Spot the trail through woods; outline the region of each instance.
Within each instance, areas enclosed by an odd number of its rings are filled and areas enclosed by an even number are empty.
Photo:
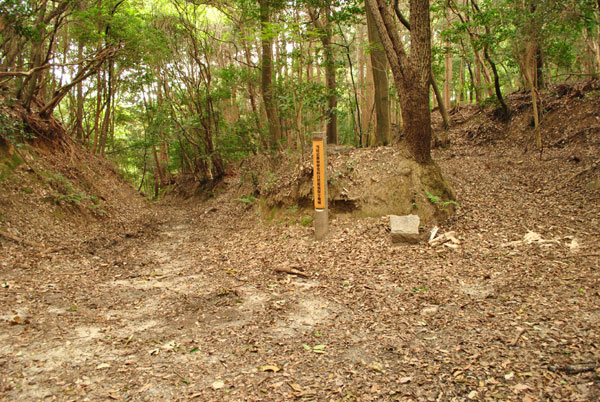
[[[600,299],[599,194],[578,183],[593,167],[572,162],[569,147],[548,148],[541,163],[537,153],[505,146],[470,147],[458,144],[435,155],[459,196],[458,216],[441,227],[440,234],[453,229],[460,243],[456,246],[391,245],[386,218],[339,217],[333,220],[327,244],[312,240],[312,229],[298,225],[267,225],[226,190],[204,204],[166,202],[155,207],[141,230],[104,245],[43,252],[28,247],[27,258],[4,265],[0,271],[2,306],[0,325],[0,392],[4,400],[174,400],[227,401],[352,400],[364,401],[419,400],[441,401],[484,400],[598,400],[599,391]],[[580,148],[579,159],[590,160],[594,148]],[[282,268],[305,272],[307,278],[281,273]],[[235,187],[237,178],[230,176],[228,186]],[[7,251],[23,247],[11,243]]]

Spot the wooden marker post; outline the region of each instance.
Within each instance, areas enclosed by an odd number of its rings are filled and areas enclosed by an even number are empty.
[[[326,137],[324,133],[313,133],[313,186],[315,213],[314,219],[315,235],[316,240],[320,240],[324,238],[328,231],[328,200],[327,177],[327,150]]]

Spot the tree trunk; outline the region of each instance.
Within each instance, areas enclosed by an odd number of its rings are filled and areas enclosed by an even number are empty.
[[[464,78],[465,72],[465,65],[464,58],[461,57],[460,62],[459,73],[458,94],[456,101],[456,105],[459,107],[464,100],[464,94],[465,82]]]
[[[332,42],[332,31],[330,17],[330,10],[327,6],[326,13],[326,24],[324,28],[325,33],[322,39],[324,49],[326,69],[325,69],[327,92],[327,131],[327,140],[328,144],[338,144],[337,119],[337,97],[336,70],[334,54]]]
[[[363,129],[362,128],[363,136],[363,146],[368,147],[373,143],[372,138],[375,123],[374,104],[374,93],[373,70],[370,57],[366,57],[366,71],[365,84],[366,88],[365,93],[365,105],[363,109],[363,115],[362,119]]]
[[[478,60],[478,59],[476,55],[474,62],[474,83],[473,81],[475,92],[475,98],[476,102],[483,102],[484,99],[482,90],[481,71],[481,64]]]
[[[431,112],[429,106],[429,82],[423,83],[415,82],[404,85],[405,95],[400,98],[401,102],[403,122],[406,143],[411,153],[418,162],[423,163],[431,162],[431,155],[430,153],[432,133],[431,128]]]
[[[83,112],[84,106],[83,89],[83,85],[81,81],[77,85],[76,90],[77,94],[76,95],[76,123],[75,121],[76,129],[76,139],[81,143],[83,143]],[[83,44],[81,39],[78,44],[78,59],[81,59],[83,55]]]
[[[370,46],[370,52],[371,64],[373,69],[374,97],[376,116],[375,140],[373,145],[377,146],[390,144],[391,140],[390,110],[388,78],[387,73],[387,59],[384,51],[370,9],[367,6],[366,10],[368,35]]]
[[[109,60],[107,86],[107,93],[105,111],[101,129],[99,138],[98,151],[99,154],[104,156],[105,152],[111,118],[112,108],[112,103],[114,84],[114,61],[112,58]]]
[[[394,77],[395,84],[399,94],[402,107],[405,143],[413,158],[420,164],[426,164],[431,162],[431,113],[429,105],[429,88],[431,77],[431,35],[429,15],[429,0],[410,0],[410,18],[411,34],[410,57],[406,53],[399,36],[395,20],[389,7],[385,0],[366,0],[367,5],[371,10]]]
[[[368,129],[367,109],[368,109],[367,95],[368,82],[366,77],[368,68],[367,56],[361,47],[357,47],[358,75],[358,82],[360,105],[359,109],[361,114],[360,119],[360,125],[361,123],[360,131],[361,135],[359,141],[359,145],[364,148],[365,144],[365,135]],[[364,26],[361,24],[358,28],[358,41],[363,44],[365,37]]]
[[[256,97],[257,97],[255,88],[251,80],[248,80],[248,94],[250,102],[250,106],[254,116],[256,123],[257,128],[259,132],[262,131],[262,127],[261,122],[260,115],[257,104]],[[250,46],[244,41],[244,53],[247,65],[252,67],[252,62],[250,50]]]
[[[97,72],[96,83],[96,108],[94,118],[94,140],[92,149],[92,153],[96,153],[98,149],[99,138],[100,130],[100,115],[102,111],[102,101],[104,89],[104,81],[102,78],[102,73],[100,70]]]
[[[541,47],[539,43],[536,43],[536,62],[537,88],[545,88],[544,63],[544,60]]]
[[[46,29],[44,23],[47,1],[43,0],[39,10],[35,24],[35,27],[41,30],[37,35],[35,40],[32,42],[31,57],[31,62],[30,69],[41,66],[44,60],[43,53],[43,45]],[[43,73],[43,70],[37,70],[25,79],[23,86],[23,91],[21,94],[21,99],[25,108],[29,110],[36,93],[38,84]]]
[[[267,116],[269,129],[269,144],[272,151],[278,150],[281,138],[281,134],[276,101],[274,94],[274,88],[272,80],[273,74],[273,41],[269,32],[270,14],[271,8],[268,0],[259,0],[260,9],[261,35],[262,56],[261,67],[261,87],[264,105]]]
[[[435,95],[434,104],[437,100],[438,107],[443,120],[443,126],[444,130],[449,129],[450,125],[450,121],[445,104],[443,100],[433,73],[431,70],[430,75],[430,83],[433,89]],[[405,28],[410,31],[411,27],[410,23],[402,14],[398,6],[398,0],[394,0],[393,8],[396,15]]]
[[[451,48],[448,42],[446,45],[446,51],[444,67],[445,67],[443,94],[444,104],[447,110],[450,110],[452,107],[451,102],[452,80],[453,70]]]

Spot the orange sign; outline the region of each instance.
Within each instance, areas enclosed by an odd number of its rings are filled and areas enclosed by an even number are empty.
[[[326,167],[324,163],[325,159],[324,148],[324,143],[323,139],[313,139],[313,173],[314,195],[314,201],[315,209],[326,209],[326,201],[325,188],[326,184],[325,179],[325,171]]]

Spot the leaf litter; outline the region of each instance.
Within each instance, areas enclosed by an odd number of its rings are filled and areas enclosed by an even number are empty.
[[[566,162],[573,151],[582,160],[593,160],[598,144],[548,148],[541,163],[537,153],[523,154],[521,149],[504,143],[473,146],[457,141],[450,149],[437,151],[436,158],[457,192],[460,206],[455,217],[439,224],[431,245],[391,245],[385,219],[345,215],[333,216],[327,242],[315,242],[310,226],[263,221],[250,209],[235,200],[236,177],[229,177],[215,198],[205,204],[172,200],[130,217],[130,227],[137,227],[135,236],[121,236],[118,227],[106,228],[102,239],[77,249],[77,237],[64,239],[66,249],[44,254],[14,243],[2,245],[7,257],[0,271],[2,302],[0,337],[1,396],[8,400],[35,400],[54,397],[60,400],[181,400],[230,401],[345,400],[377,401],[398,400],[593,400],[599,397],[600,284],[600,192],[576,182],[561,186],[581,169]],[[365,150],[365,164],[377,165],[377,155]],[[154,222],[145,226],[134,219],[145,219]]]

